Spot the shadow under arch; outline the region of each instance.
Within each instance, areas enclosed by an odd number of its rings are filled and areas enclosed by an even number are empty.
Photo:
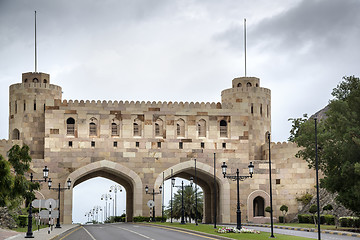
[[[265,211],[265,207],[268,206],[270,206],[270,195],[266,192],[263,190],[256,190],[252,192],[251,192],[248,197],[247,200],[247,206],[248,220],[249,222],[260,223],[265,223],[265,216],[254,216],[254,213],[257,212],[255,208],[254,210],[254,201],[257,197],[261,197],[264,201],[263,207],[264,207],[263,211]]]
[[[143,199],[142,195],[143,185],[141,180],[139,176],[133,171],[127,167],[121,164],[107,160],[102,160],[97,162],[91,163],[79,168],[70,174],[68,176],[66,179],[70,178],[73,182],[73,186],[71,187],[71,191],[64,191],[64,224],[72,224],[72,208],[73,188],[82,182],[95,177],[102,177],[107,178],[116,182],[122,185],[126,190],[126,206],[127,220],[130,221],[132,220],[133,216],[142,216],[142,203]]]
[[[214,168],[209,165],[202,162],[200,158],[197,158],[196,164],[197,176],[197,184],[203,189],[204,195],[204,223],[213,223],[214,211],[214,185],[213,187],[214,179]],[[216,171],[216,177],[215,177],[217,185],[217,223],[230,223],[230,184],[228,180],[224,178],[221,171]],[[194,176],[195,166],[195,160],[190,160],[185,162],[179,163],[163,171],[165,180],[170,179],[171,177],[171,169],[173,169],[173,176],[183,178],[189,180],[191,176]],[[163,179],[163,175],[162,173],[157,176],[154,186],[156,190],[162,183]],[[157,209],[161,209],[161,197],[159,196],[157,201],[155,201],[155,205]]]

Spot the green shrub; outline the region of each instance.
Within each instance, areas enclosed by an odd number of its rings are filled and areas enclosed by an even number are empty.
[[[284,216],[279,216],[279,223],[284,223]]]
[[[19,215],[17,219],[17,222],[18,226],[23,227],[27,226],[28,218],[28,216],[26,215]]]
[[[341,217],[339,218],[340,226],[342,227],[346,227],[359,228],[360,226],[360,219],[357,217]]]
[[[150,221],[150,217],[138,216],[133,218],[133,222],[149,222]]]
[[[265,212],[271,213],[269,212],[271,212],[271,208],[272,207],[268,206],[265,208]]]
[[[312,215],[308,214],[299,214],[298,217],[299,223],[314,223]]]
[[[335,225],[335,216],[331,215],[324,215],[320,217],[324,217],[324,222],[321,221],[322,224],[333,225]]]
[[[296,198],[297,201],[301,201],[304,205],[306,205],[312,200],[313,196],[311,194],[307,193],[305,194],[299,198]]]

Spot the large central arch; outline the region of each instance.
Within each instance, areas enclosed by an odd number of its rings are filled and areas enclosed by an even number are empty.
[[[74,187],[82,182],[95,177],[102,177],[107,178],[116,182],[120,184],[125,188],[127,193],[126,202],[126,209],[128,220],[131,221],[133,216],[142,216],[143,186],[142,182],[140,178],[135,172],[121,164],[106,160],[102,160],[97,162],[91,163],[80,168],[71,173],[66,179],[70,178],[74,183],[70,191],[64,191],[64,224],[72,224],[72,209],[73,187]]]
[[[204,218],[206,223],[209,223],[213,221],[214,211],[214,193],[214,168],[206,164],[196,160],[197,180],[197,184],[203,189],[204,193],[204,205],[205,203],[204,212]],[[228,180],[223,178],[221,171],[219,175],[216,171],[216,175],[215,177],[216,181],[217,203],[217,210],[218,222],[226,223],[230,223],[230,185]],[[169,168],[164,171],[164,176],[165,180],[170,179],[171,177],[171,168],[173,171],[173,177],[180,177],[186,179],[190,179],[191,176],[194,176],[195,164],[195,160],[190,160],[185,162],[179,163]],[[163,179],[163,175],[159,174],[155,181],[154,187],[157,189],[162,183]],[[161,200],[159,196],[157,201],[155,201],[155,205],[157,209],[161,209]]]

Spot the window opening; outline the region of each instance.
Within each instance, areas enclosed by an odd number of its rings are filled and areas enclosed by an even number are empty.
[[[183,142],[179,142],[179,149],[183,149]]]
[[[69,141],[68,144],[69,147],[72,147],[73,146],[73,142],[71,141]]]
[[[253,200],[253,215],[254,217],[261,216],[265,216],[265,203],[264,198],[263,198],[259,196],[257,197]]]
[[[113,143],[113,147],[117,147],[118,145],[117,146],[117,141],[114,141]]]
[[[222,143],[222,148],[225,149],[226,149],[226,143]]]
[[[201,148],[205,148],[205,143],[203,142],[201,142]]]
[[[135,142],[137,143],[135,144],[138,149],[139,146],[139,142]]]
[[[93,122],[92,121],[89,125],[89,132],[90,136],[97,136],[97,127],[95,123]]]
[[[67,126],[67,135],[74,135],[75,131],[75,121],[74,119],[70,117],[71,118],[68,118],[66,122]]]
[[[14,129],[13,131],[12,138],[14,140],[19,140],[20,138],[20,133],[18,129]]]
[[[24,105],[23,103],[24,107],[24,113],[26,110],[26,101],[24,99]]]
[[[225,120],[221,120],[220,123],[220,137],[227,137],[227,133],[228,131],[227,126],[227,122]]]
[[[95,147],[95,141],[91,141],[91,147]]]
[[[114,136],[119,136],[119,127],[116,123],[112,123],[111,126],[111,135]]]
[[[161,148],[161,142],[157,142],[157,147],[160,148]]]
[[[198,123],[198,136],[201,137],[206,137],[206,121],[203,119],[201,119]]]

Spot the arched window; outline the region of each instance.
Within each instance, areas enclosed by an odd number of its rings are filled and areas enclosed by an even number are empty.
[[[225,120],[221,120],[220,123],[220,137],[227,137],[228,133],[227,122]]]
[[[248,87],[252,87],[252,85],[249,81],[246,85]]]
[[[265,202],[264,198],[263,198],[259,196],[257,197],[253,200],[253,215],[254,217],[261,216],[265,216]]]
[[[185,121],[183,119],[179,119],[176,124],[176,133],[177,137],[185,137]]]
[[[111,125],[111,135],[114,136],[119,136],[119,125],[117,125],[114,121]]]
[[[242,87],[242,85],[243,84],[239,83],[238,82],[237,87]]]
[[[201,119],[198,123],[198,136],[201,137],[206,137],[206,121],[203,119]]]
[[[70,119],[69,117],[66,121],[67,129],[67,135],[72,135],[72,137],[75,133],[75,121],[74,119],[70,117]]]
[[[161,119],[157,119],[154,126],[155,134],[155,136],[159,137],[163,136],[163,121]]]
[[[24,81],[26,84],[28,81],[27,77]]]
[[[40,81],[36,78],[34,78],[33,81],[34,83],[38,83]]]
[[[47,81],[46,78],[45,80],[44,78],[43,83],[45,83],[46,85]]]
[[[142,134],[142,123],[139,119],[135,119],[133,125],[133,136],[141,136]]]
[[[90,119],[89,128],[89,136],[97,136],[97,134],[98,136],[97,119],[93,117]]]
[[[19,130],[15,128],[12,133],[12,139],[15,140],[19,140],[20,138],[20,134]]]

